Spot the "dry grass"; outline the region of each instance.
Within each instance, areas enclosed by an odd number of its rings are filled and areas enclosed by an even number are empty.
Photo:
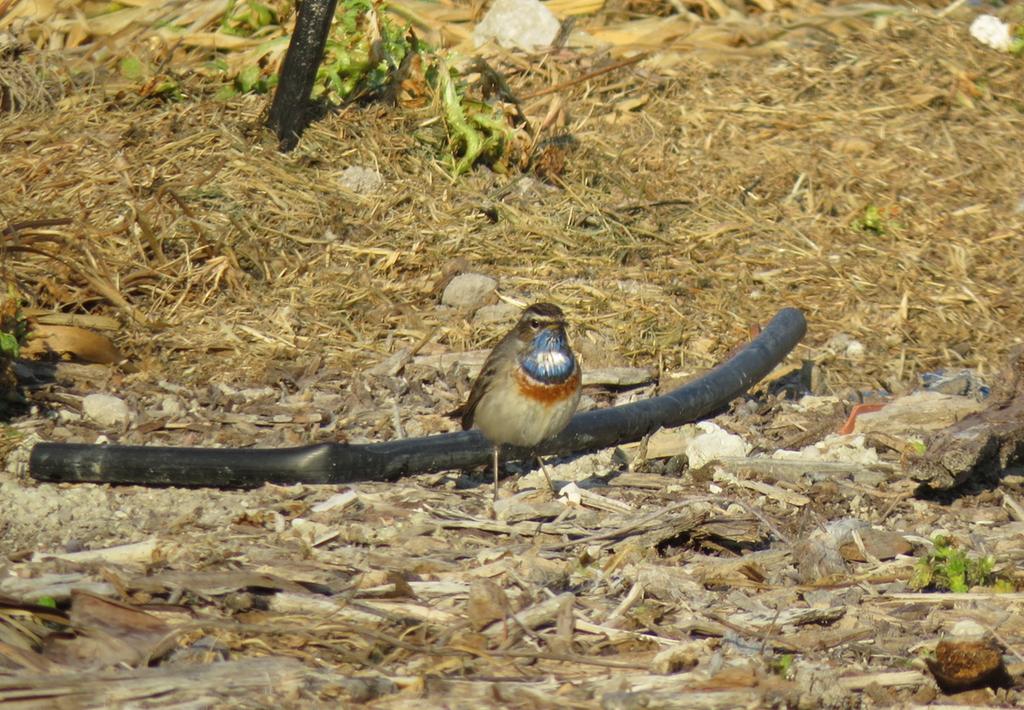
[[[1013,142],[1021,130],[1019,62],[971,43],[960,20],[896,15],[874,30],[863,18],[827,26],[845,28],[840,36],[814,28],[793,30],[774,52],[694,52],[662,72],[641,64],[536,100],[526,110],[537,121],[558,101],[579,146],[560,179],[563,189],[500,197],[517,178],[481,172],[452,183],[433,149],[417,142],[416,114],[377,107],[351,108],[314,125],[293,155],[279,155],[260,129],[263,96],[214,101],[209,81],[178,70],[185,99],[175,103],[140,97],[136,88],[100,69],[56,102],[32,102],[0,123],[5,154],[0,207],[7,222],[69,217],[71,226],[24,232],[9,244],[39,244],[52,258],[18,255],[5,261],[34,303],[55,309],[118,312],[126,325],[117,342],[149,370],[178,372],[199,353],[218,352],[202,365],[203,378],[256,379],[272,359],[317,356],[342,369],[358,368],[433,331],[443,347],[479,346],[494,336],[436,308],[437,282],[453,263],[499,276],[502,292],[517,299],[548,298],[567,305],[579,330],[599,338],[622,359],[684,371],[707,365],[781,305],[798,305],[810,314],[812,350],[837,332],[847,332],[867,345],[867,360],[839,368],[837,384],[898,386],[923,369],[965,365],[989,371],[1019,335],[1022,314],[1013,297],[1021,283],[1019,184],[1024,158]],[[585,71],[591,59],[568,54],[515,81],[526,92]],[[386,179],[382,192],[366,198],[348,193],[336,182],[341,169],[354,164],[377,166]],[[885,219],[880,233],[853,226],[872,205]],[[17,65],[50,66],[30,51]],[[156,64],[173,56],[165,49],[147,55]]]
[[[115,341],[130,359],[100,383],[148,411],[172,394],[184,402],[191,425],[120,432],[126,442],[294,444],[317,436],[384,436],[400,396],[364,372],[394,351],[428,340],[422,354],[485,347],[497,330],[437,304],[445,279],[457,270],[490,273],[510,300],[553,300],[565,308],[587,365],[658,365],[666,377],[706,369],[783,305],[805,309],[811,330],[795,357],[816,359],[834,390],[908,387],[923,370],[968,366],[991,374],[1024,331],[1021,192],[1024,64],[971,42],[964,8],[941,17],[923,7],[707,2],[679,4],[682,16],[660,3],[615,3],[576,26],[618,44],[600,51],[576,36],[570,48],[534,61],[493,51],[491,61],[523,96],[530,121],[577,140],[555,185],[479,170],[453,181],[418,109],[352,106],[310,126],[295,152],[282,156],[261,126],[267,97],[213,98],[220,85],[204,71],[216,4],[132,2],[133,22],[104,30],[69,9],[39,23],[0,15],[0,31],[14,30],[22,48],[0,56],[0,88],[18,99],[0,117],[0,226],[4,231],[3,267],[35,307],[118,317]],[[181,647],[208,633],[238,656],[293,656],[304,664],[276,669],[290,680],[288,701],[360,697],[340,679],[371,667],[403,692],[378,706],[420,703],[420,696],[533,703],[561,694],[580,708],[614,696],[636,665],[651,669],[655,652],[679,643],[703,663],[686,692],[740,688],[718,706],[804,697],[817,705],[840,672],[845,693],[869,687],[902,702],[928,702],[903,665],[922,640],[969,617],[1005,632],[1019,651],[1020,626],[1003,626],[1006,602],[983,599],[956,614],[931,600],[910,607],[900,591],[913,563],[907,558],[865,562],[828,590],[827,606],[847,609],[844,622],[791,636],[739,612],[804,608],[820,589],[801,575],[802,551],[789,545],[838,518],[854,516],[920,541],[942,526],[968,539],[983,519],[995,553],[1017,565],[1021,545],[1008,513],[985,491],[963,509],[914,499],[901,480],[771,482],[768,495],[722,484],[736,500],[707,502],[707,479],[647,480],[601,490],[611,508],[576,507],[555,523],[543,495],[523,502],[523,518],[487,519],[483,492],[454,474],[388,486],[361,486],[352,509],[314,515],[309,506],[330,492],[270,487],[251,493],[32,488],[17,479],[4,489],[10,505],[35,511],[4,522],[4,534],[25,548],[4,551],[26,579],[68,570],[134,604],[175,599],[201,616]],[[247,427],[234,404],[205,384],[278,385],[282,371],[313,374],[344,394],[337,406],[268,396]],[[469,588],[493,576],[516,611],[543,606],[544,622],[491,637],[467,621]],[[33,549],[103,545],[160,537],[160,555],[123,564],[28,558]],[[780,652],[798,652],[808,665],[799,690],[768,672],[714,676],[723,655],[769,666]],[[472,8],[408,3],[401,7],[440,39],[464,39]],[[127,53],[162,68],[180,84],[181,100],[159,99],[115,71]],[[421,425],[453,402],[451,377],[435,374],[409,384]],[[274,424],[286,404],[289,412],[333,409],[345,432]],[[341,187],[340,174],[350,165],[376,166],[385,180],[378,192],[360,196]],[[627,528],[638,519],[673,511],[710,518],[678,532]],[[196,30],[177,43],[151,24],[170,12],[193,18]],[[827,342],[842,332],[866,345],[862,361],[829,352]],[[787,435],[836,429],[841,412],[788,424]],[[574,84],[575,79],[639,50],[653,52],[641,62]],[[681,676],[649,675],[641,682],[656,695]],[[220,587],[199,577],[207,569],[239,574]],[[300,582],[330,600],[288,597]],[[241,42],[233,60],[244,63],[263,50]],[[577,594],[569,607],[548,603],[566,588]],[[152,580],[164,568],[186,578]],[[58,390],[55,409],[75,399]],[[246,573],[277,575],[257,585]]]

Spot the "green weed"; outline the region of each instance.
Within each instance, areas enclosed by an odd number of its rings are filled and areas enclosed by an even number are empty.
[[[880,209],[874,205],[868,205],[865,209],[863,215],[852,223],[854,228],[860,231],[869,232],[876,234],[884,234],[886,230],[886,222],[883,217]]]
[[[139,89],[140,96],[156,98],[173,101],[180,101],[183,97],[180,85],[176,79],[164,73],[158,73],[155,69],[136,57],[129,56],[121,59],[118,65],[118,71],[122,77],[131,82],[136,82],[140,84]]]
[[[505,103],[472,97],[477,93],[450,61],[419,40],[408,25],[397,24],[380,0],[340,0],[338,4],[310,98],[331,106],[383,99],[397,101],[399,90],[412,92],[414,108],[434,114],[422,122],[425,141],[440,149],[455,176],[466,172],[477,164],[485,164],[502,173],[525,152],[524,134],[515,127],[519,110]],[[263,59],[276,43],[289,41],[287,37],[273,37],[272,33],[289,14],[287,3],[280,1],[232,0],[220,24],[226,33],[244,36],[268,35],[268,39],[255,54],[259,59],[239,69],[232,69],[222,54],[206,64],[207,70],[221,75],[228,82],[217,91],[216,98],[223,100],[245,93],[265,94],[276,86],[279,79]],[[491,93],[507,96],[507,89],[496,73],[475,67],[466,71],[482,78],[479,85],[493,87],[497,81],[502,90]],[[122,74],[145,77],[145,68],[129,61],[122,66]],[[442,134],[432,127],[444,127]]]
[[[390,84],[406,55],[419,47],[406,27],[399,27],[385,14],[381,5],[367,0],[341,0],[326,44],[324,60],[319,68],[312,96],[337,106],[352,99],[375,95]]]
[[[783,654],[774,658],[770,662],[769,667],[772,672],[784,679],[791,680],[795,671],[794,667],[795,656],[792,654]]]
[[[221,22],[221,30],[227,34],[249,37],[259,33],[266,28],[280,24],[278,9],[254,0],[243,0],[239,3],[235,0],[230,1]]]
[[[21,297],[14,285],[8,282],[6,295],[0,295],[0,360],[8,361],[18,357],[20,353],[20,348],[28,332],[28,324],[22,314],[21,307]]]
[[[933,539],[933,550],[926,556],[918,560],[912,577],[909,583],[911,587],[917,590],[948,591],[958,593],[968,592],[972,587],[988,587],[1000,592],[1014,591],[1012,583],[994,573],[995,559],[991,554],[981,557],[970,556],[942,535],[935,535]]]

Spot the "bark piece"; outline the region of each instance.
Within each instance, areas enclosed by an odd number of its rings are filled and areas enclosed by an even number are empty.
[[[936,659],[925,659],[929,669],[944,692],[951,693],[963,691],[984,686],[993,687],[1008,687],[1013,684],[1003,663],[1001,650],[989,642],[981,641],[950,641],[944,640],[939,642],[936,648]]]
[[[943,489],[953,488],[973,477],[996,473],[1024,458],[1024,348],[1020,348],[1011,357],[1010,367],[1001,379],[1000,391],[992,394],[992,404],[986,409],[970,416],[928,438],[923,455],[911,453],[904,456],[904,470],[912,478],[932,488]]]

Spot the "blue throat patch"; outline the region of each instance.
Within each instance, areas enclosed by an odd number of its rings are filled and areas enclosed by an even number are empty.
[[[533,340],[529,349],[520,359],[520,363],[524,370],[534,379],[545,384],[560,384],[566,381],[572,374],[575,368],[575,361],[574,356],[567,343],[564,333],[560,330],[543,330]]]

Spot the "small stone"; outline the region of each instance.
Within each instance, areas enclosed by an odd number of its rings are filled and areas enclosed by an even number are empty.
[[[955,623],[950,631],[950,635],[962,638],[986,638],[989,634],[988,630],[976,621],[969,619],[964,619]]]
[[[83,399],[83,413],[85,418],[105,427],[126,427],[131,419],[131,413],[126,403],[118,397],[107,394],[90,394]]]
[[[75,423],[80,422],[82,418],[80,414],[70,410],[62,409],[57,411],[57,421],[61,423]]]
[[[728,432],[716,424],[704,421],[697,424],[695,428],[699,433],[687,444],[685,452],[687,456],[691,470],[700,468],[709,462],[724,457],[742,457],[747,455],[752,447],[742,437]]]
[[[369,194],[377,191],[383,184],[384,180],[380,173],[375,169],[362,166],[350,166],[341,172],[339,179],[341,186],[349,190],[358,194]]]
[[[187,411],[183,403],[176,397],[168,395],[161,400],[161,410],[164,416],[172,419],[181,417],[185,415]]]
[[[866,350],[864,344],[857,340],[851,340],[846,346],[844,353],[847,358],[854,361],[861,361],[865,358]]]
[[[443,305],[469,310],[475,310],[493,301],[494,297],[494,292],[497,287],[497,281],[490,277],[475,273],[464,273],[456,276],[448,283],[443,292],[441,301]]]
[[[702,641],[685,643],[669,647],[659,652],[653,657],[651,664],[653,671],[658,674],[667,675],[691,670],[698,665],[701,658],[707,657],[708,653],[707,645]]]
[[[516,320],[519,314],[520,309],[509,303],[502,302],[495,304],[487,305],[483,306],[477,310],[474,316],[473,322],[484,325],[510,323]]]
[[[550,10],[537,0],[496,0],[473,31],[473,40],[478,47],[492,39],[504,48],[517,48],[530,52],[550,46],[557,36],[561,28],[560,22]]]

